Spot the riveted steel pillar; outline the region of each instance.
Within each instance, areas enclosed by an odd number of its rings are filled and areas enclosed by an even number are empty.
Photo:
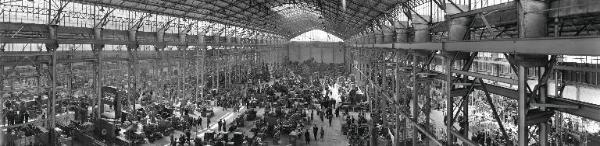
[[[469,17],[461,17],[450,20],[449,29],[449,40],[454,41],[464,40],[466,34],[469,28],[469,24],[471,21]],[[453,115],[454,111],[454,97],[450,97],[446,97],[447,102],[446,117],[446,127],[447,125],[446,133],[448,133],[446,139],[448,145],[453,144],[456,140],[452,134],[451,134],[454,127],[454,119]],[[445,55],[444,60],[444,66],[447,72],[446,73],[447,76],[446,81],[447,82],[444,87],[444,93],[448,93],[445,95],[449,95],[453,85],[450,78],[452,73],[450,73],[452,62],[450,57],[459,52],[444,52]],[[469,129],[469,123],[468,119],[469,113],[468,106],[469,96],[464,96],[463,99],[462,110],[464,119],[460,123],[463,133],[461,133],[463,136],[468,137]],[[447,15],[452,15],[456,14],[469,10],[469,5],[455,5],[450,3],[446,3],[446,10]]]
[[[527,111],[526,100],[525,85],[527,80],[526,77],[526,70],[525,66],[521,65],[519,65],[518,70],[518,91],[519,95],[518,104],[518,118],[518,145],[521,146],[527,146],[528,144],[528,128],[526,124],[526,115]]]
[[[188,51],[188,46],[186,45],[178,45],[177,47],[179,56],[177,57],[178,63],[177,62],[178,68],[178,76],[177,74],[178,80],[178,91],[179,97],[177,98],[181,99],[185,99],[181,101],[188,101],[187,96],[188,91],[186,91],[186,86],[185,81],[187,74],[186,75],[187,69],[188,69],[186,56]],[[178,34],[178,42],[181,44],[187,44],[186,41],[187,32],[181,32],[179,33]],[[182,104],[186,104],[188,103],[182,102]]]
[[[3,97],[5,94],[4,88],[5,86],[4,82],[5,80],[5,67],[3,63],[0,63],[0,103],[5,103],[5,101]],[[3,47],[0,47],[0,55],[5,53],[5,51]],[[1,125],[5,124],[4,120],[0,120],[0,125]],[[4,104],[0,104],[0,109],[4,109]],[[0,111],[0,115],[4,115],[7,113]],[[0,61],[4,61],[1,59],[0,57]]]
[[[198,38],[197,40],[200,45],[201,55],[197,57],[201,57],[201,63],[200,63],[202,67],[201,66],[200,79],[199,85],[200,87],[200,97],[201,101],[204,101],[204,89],[206,85],[205,77],[206,71],[206,45],[204,35],[206,34],[203,32],[199,32],[197,36]]]
[[[418,122],[418,116],[419,112],[418,105],[418,91],[417,84],[418,86],[417,71],[418,67],[417,66],[417,56],[413,53],[412,60],[412,75],[411,80],[413,80],[412,85],[413,88],[412,93],[412,100],[411,98],[412,106],[412,119],[413,121]],[[418,136],[419,134],[416,123],[412,125],[412,145],[414,146],[418,145]]]
[[[137,52],[139,48],[139,45],[136,38],[137,31],[129,31],[128,40],[128,41],[133,44],[129,44],[126,46],[129,54],[128,67],[129,70],[128,75],[129,82],[128,87],[128,95],[126,96],[127,100],[129,103],[133,103],[133,111],[131,111],[134,115],[135,116],[137,112],[135,112],[135,103],[137,96],[137,74],[138,70],[137,59]],[[120,116],[121,115],[120,111],[115,111],[115,116],[118,120]]]
[[[163,83],[164,78],[160,78],[164,76],[163,73],[163,69],[164,63],[163,59],[164,47],[160,45],[156,45],[152,47],[154,47],[154,51],[156,52],[156,58],[158,58],[154,60],[155,71],[158,77],[157,78],[157,84],[156,82],[157,91],[153,91],[156,95],[156,97],[160,97],[161,98],[160,100],[165,97],[166,94],[165,91]]]
[[[547,34],[547,17],[546,13],[548,8],[548,4],[546,1],[536,0],[521,0],[518,4],[517,8],[519,16],[519,38],[528,38],[545,37]],[[515,57],[516,62],[519,62],[519,110],[518,131],[519,145],[528,145],[528,128],[525,122],[526,114],[528,109],[527,104],[527,98],[525,91],[525,87],[527,82],[526,73],[528,67],[542,67],[546,65],[548,61],[548,55],[533,55],[517,54]],[[544,146],[547,145],[547,137],[548,127],[546,123],[541,123],[539,130],[540,145]],[[545,92],[545,89],[541,89]]]
[[[415,30],[414,41],[415,42],[420,43],[425,42],[429,42],[431,39],[429,28],[429,24],[430,20],[428,20],[429,16],[425,15],[420,15],[423,17],[422,18],[414,14],[413,17],[413,26]],[[413,89],[412,98],[413,121],[418,122],[418,117],[420,109],[419,110],[418,103],[418,87],[419,83],[417,77],[417,58],[416,54],[413,54]],[[413,125],[413,136],[412,140],[413,145],[417,145],[418,144],[418,140],[417,138],[419,134],[417,127],[419,125]]]
[[[400,124],[401,119],[399,118],[398,114],[400,110],[399,105],[396,104],[399,103],[400,103],[400,86],[399,67],[400,67],[399,60],[399,51],[395,51],[396,55],[395,59],[396,65],[393,71],[394,71],[394,101],[397,103],[391,106],[394,106],[395,114],[395,121],[396,119],[395,126],[396,124],[394,136],[395,146],[398,146],[400,141],[400,135],[401,131]]]
[[[232,71],[231,73],[232,65],[232,61],[231,59],[233,50],[232,39],[230,35],[232,34],[227,34],[228,36],[226,36],[226,42],[225,47],[228,54],[227,53],[225,57],[224,55],[225,61],[224,75],[224,79],[225,87],[230,87],[231,85],[231,81]]]
[[[100,118],[102,112],[100,106],[102,103],[102,97],[101,88],[103,83],[102,66],[102,61],[101,52],[105,46],[105,44],[101,43],[94,43],[96,44],[92,44],[92,51],[94,54],[96,60],[94,63],[94,69],[95,73],[94,80],[95,100],[95,104],[98,108],[98,110],[96,110],[96,113],[93,113],[95,118]],[[102,38],[102,29],[100,28],[94,28],[94,39],[97,40],[101,40]]]

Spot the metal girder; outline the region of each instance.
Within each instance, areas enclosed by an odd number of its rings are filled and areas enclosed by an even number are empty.
[[[135,24],[131,26],[128,30],[131,31],[135,31],[139,30],[139,29],[143,24],[143,20],[151,16],[151,14],[147,14],[141,17],[140,18],[140,19],[133,23]]]
[[[455,130],[454,129],[453,127],[451,130],[449,130],[451,134],[458,138],[459,139],[463,142],[470,146],[481,146],[475,142],[472,141],[468,138],[459,133]]]
[[[212,43],[208,43],[186,42],[184,43],[175,41],[171,41],[159,42],[147,40],[143,41],[139,41],[115,40],[107,40],[85,39],[59,39],[55,41],[48,39],[43,38],[33,39],[24,39],[20,38],[18,39],[0,38],[7,43],[21,44],[34,43],[45,43],[58,42],[58,44],[95,44],[118,45],[127,45],[131,44],[146,45],[158,45],[181,46],[193,46],[216,45],[239,46],[267,46],[270,44],[234,44]]]
[[[518,81],[513,79],[500,77],[495,76],[491,75],[482,74],[478,73],[465,71],[459,70],[452,70],[452,73],[460,74],[468,76],[470,76],[478,78],[484,78],[490,80],[495,81],[512,84],[517,84],[518,82]]]
[[[416,129],[422,133],[433,142],[437,145],[442,146],[444,146],[432,133],[426,130],[426,128],[425,128],[420,125],[415,121],[409,118],[408,114],[407,114],[403,112],[397,112],[401,115],[398,116],[405,117],[406,121],[407,121],[415,127],[416,127]],[[415,136],[417,135],[412,135]]]
[[[559,106],[580,107],[576,109],[568,108],[556,108],[555,110],[582,117],[597,121],[600,121],[600,117],[596,115],[600,115],[600,105],[598,105],[570,99],[557,97],[553,97],[549,96],[547,99],[547,104],[553,104]],[[510,99],[517,100],[518,98],[518,91],[514,89],[510,89],[505,87],[483,83],[489,92],[494,94],[499,95],[506,97]],[[446,75],[439,72],[433,71],[437,74],[435,78],[443,81]],[[481,90],[483,90],[481,86],[475,88]]]
[[[67,1],[64,5],[60,6],[58,10],[57,11],[57,12],[54,17],[49,23],[49,25],[56,25],[60,22],[60,18],[62,17],[60,17],[63,12],[64,8],[71,2]]]
[[[344,34],[344,39],[352,35],[364,25],[376,18],[368,13],[380,14],[388,12],[384,10],[395,8],[395,5],[404,1],[381,1],[372,6],[359,0],[349,0],[347,9],[343,10],[338,6],[340,2],[334,1],[324,1],[304,0],[294,1],[294,3],[289,3],[285,1],[267,0],[261,3],[254,2],[216,1],[189,1],[169,0],[159,1],[151,0],[147,1],[139,0],[118,1],[106,0],[83,0],[79,1],[69,0],[74,2],[100,5],[125,9],[129,9],[147,12],[155,14],[160,14],[178,17],[210,21],[215,21],[226,24],[256,28],[286,36],[288,32],[292,32],[299,29],[294,27],[283,29],[274,26],[279,25],[276,20],[285,19],[277,15],[277,11],[269,8],[281,6],[287,4],[317,7],[315,9],[320,12],[324,19],[328,22],[326,27],[335,30]],[[361,15],[365,15],[369,17],[356,17]],[[369,11],[360,11],[365,8]],[[311,24],[315,26],[321,24]]]
[[[102,28],[109,22],[107,18],[111,15],[109,14],[111,14],[117,9],[111,9],[110,11],[105,14],[104,15],[99,21],[100,22],[97,22],[93,28]]]
[[[544,72],[544,73],[540,79],[541,82],[534,87],[533,92],[534,94],[538,94],[538,92],[542,86],[546,86],[547,82],[550,77],[550,75],[553,73],[549,71],[552,71],[556,63],[558,62],[557,57],[556,55],[552,55],[551,59],[547,62],[546,66],[546,70],[548,71]]]
[[[516,9],[516,7],[514,2],[507,2],[509,3],[504,3],[486,7],[474,10],[463,12],[465,13],[460,13],[452,15],[449,16],[449,19],[463,17],[472,16],[477,14],[482,13],[493,11],[499,11],[512,9]]]
[[[541,38],[529,39],[521,38],[517,39],[499,40],[475,41],[449,41],[425,43],[405,43],[383,44],[348,44],[349,46],[362,47],[366,48],[370,47],[381,48],[390,48],[414,50],[426,50],[439,51],[443,50],[450,51],[473,52],[511,53],[518,54],[535,54],[558,55],[573,55],[596,56],[600,56],[600,51],[597,46],[600,46],[600,37],[564,37],[562,38]]]
[[[442,10],[445,10],[446,9],[445,4],[443,1],[439,0],[430,0],[433,1],[438,7],[439,8]],[[461,11],[462,13],[462,8]],[[447,0],[449,1],[451,0]]]
[[[458,9],[461,13],[463,13],[467,10],[464,10],[455,3],[454,1],[450,0],[445,0],[447,1],[452,5]],[[445,10],[444,8],[443,10]],[[444,7],[445,9],[445,6]]]
[[[511,145],[506,143],[511,141],[502,122],[499,116],[495,106],[492,101],[492,98],[489,93],[484,83],[483,79],[479,78],[478,80],[482,85],[481,87],[484,92],[486,97],[486,101],[490,106],[491,107],[493,116],[497,123],[500,128],[500,130],[502,133],[503,137],[505,141],[505,144],[509,145]]]
[[[460,89],[455,89],[451,91],[451,95],[448,97],[457,97],[466,95],[470,93],[470,89],[468,88],[458,88]]]
[[[581,67],[569,66],[559,65],[555,65],[554,68],[556,70],[574,71],[585,72],[596,72],[596,73],[600,72],[600,69],[592,67]]]

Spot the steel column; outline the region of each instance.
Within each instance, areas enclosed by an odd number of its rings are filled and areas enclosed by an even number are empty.
[[[418,95],[417,91],[418,91],[417,87],[418,83],[417,78],[417,56],[413,55],[412,58],[412,68],[413,66],[412,73],[412,77],[411,79],[413,80],[412,87],[413,87],[412,94],[412,120],[416,122],[418,122]],[[412,142],[413,146],[414,146],[418,145],[417,141],[418,141],[417,137],[419,133],[418,134],[417,124],[415,124],[413,125]]]
[[[400,93],[401,80],[399,75],[400,71],[400,51],[396,50],[395,52],[396,54],[395,59],[396,64],[394,72],[395,82],[395,104],[393,105],[395,110],[396,114],[399,114],[401,111],[400,107],[402,106],[400,100],[401,102],[401,95],[400,97],[401,91]],[[403,133],[400,131],[405,128],[403,126],[401,130],[401,120],[402,118],[399,116],[395,116],[396,122],[396,131],[394,139],[395,139],[395,146],[400,146],[400,142],[401,138],[400,134]]]
[[[445,81],[442,86],[443,88],[443,93],[445,93],[446,99],[446,121],[444,121],[447,127],[446,131],[447,135],[446,140],[446,145],[452,145],[454,142],[454,138],[451,134],[454,126],[453,118],[454,108],[453,103],[454,97],[450,96],[451,95],[451,91],[453,87],[452,80],[452,62],[450,56],[447,51],[442,52],[444,53],[443,64],[446,76],[445,77]]]
[[[544,104],[546,103],[547,91],[547,79],[542,79],[542,74],[549,73],[550,73],[550,70],[543,70],[548,68],[543,67],[540,67],[538,71],[539,71],[539,78],[538,82],[539,90],[540,104]],[[549,122],[541,122],[539,126],[539,140],[540,146],[547,146],[548,144],[548,136],[549,126],[547,123]],[[542,111],[546,111],[546,107],[544,106],[543,106],[539,108]]]
[[[201,85],[200,89],[201,97],[200,95],[202,102],[204,99],[204,93],[205,95],[204,89],[206,85],[206,69],[207,71],[206,64],[206,52],[207,48],[206,45],[203,44],[201,47],[202,54],[201,56],[202,58],[201,62],[202,68],[201,75],[200,80],[201,78]],[[202,39],[199,38],[199,41],[204,42],[204,36],[202,36]]]
[[[51,91],[49,97],[50,105],[47,107],[51,108],[49,112],[47,117],[48,117],[49,124],[48,128],[50,129],[49,132],[50,140],[49,138],[50,144],[51,145],[55,145],[59,141],[55,141],[57,136],[56,135],[55,129],[56,117],[56,93],[57,95],[56,84],[58,75],[57,74],[57,64],[56,47],[52,50],[48,49],[50,50],[52,54],[52,62],[50,66],[49,65],[51,72],[51,78],[50,82],[51,86]]]
[[[95,58],[94,66],[95,74],[94,83],[96,102],[95,107],[96,105],[98,109],[93,113],[95,118],[99,119],[103,111],[101,107],[102,101],[103,96],[102,98],[101,88],[103,83],[102,64],[102,56],[101,56],[103,48],[104,48],[104,44],[93,44],[92,47]],[[96,33],[95,34],[96,38],[101,37],[101,35],[100,31],[95,31]]]
[[[47,82],[50,86],[50,90],[48,93],[48,104],[47,121],[47,127],[49,130],[49,145],[57,145],[56,133],[54,129],[55,128],[56,110],[56,82],[58,76],[56,68],[57,68],[57,60],[56,51],[59,46],[58,42],[54,42],[46,44],[46,48],[47,52],[51,54],[51,61],[48,65],[50,72],[50,78]],[[49,39],[56,40],[58,36],[57,33],[57,25],[48,25],[48,29],[50,33]]]
[[[518,104],[518,145],[521,146],[527,146],[528,144],[528,128],[526,124],[526,116],[527,112],[526,99],[525,85],[527,80],[526,75],[526,70],[525,66],[521,65],[519,65],[518,70],[518,77],[519,81],[518,88],[519,95]]]
[[[137,113],[135,109],[135,102],[137,98],[137,75],[138,70],[137,57],[137,52],[140,46],[136,44],[126,45],[129,57],[128,62],[128,80],[129,78],[128,86],[128,91],[129,91],[126,98],[130,105],[131,103],[132,105],[132,114],[136,117]],[[137,41],[136,36],[136,31],[129,31],[129,41],[133,41],[133,42]],[[120,116],[120,112],[122,111],[115,111],[115,117],[118,119]]]
[[[505,140],[505,144],[509,145],[511,145],[507,143],[510,142],[509,136],[508,135],[500,118],[497,111],[495,106],[492,101],[492,98],[489,93],[486,87],[486,85],[483,81],[483,79],[479,78],[480,79],[473,82],[479,81],[486,97],[486,100],[490,106],[492,111],[492,113],[499,126],[501,132],[502,132],[504,140]]]
[[[5,85],[4,83],[5,81],[5,76],[8,76],[5,73],[5,68],[4,64],[0,63],[0,103],[5,103],[3,96],[5,93],[4,89]],[[5,52],[4,48],[0,48],[0,54],[4,54]],[[6,115],[6,113],[2,110],[1,112],[0,110],[0,115]],[[0,125],[3,125],[5,123],[4,120],[0,120]],[[0,104],[0,109],[4,109],[4,104]]]

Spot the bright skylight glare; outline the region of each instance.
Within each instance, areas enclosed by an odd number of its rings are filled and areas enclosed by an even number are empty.
[[[292,18],[296,16],[303,15],[311,15],[318,18],[319,17],[321,16],[321,13],[314,8],[310,6],[307,4],[285,4],[283,5],[271,8],[272,10],[285,17],[286,18]]]
[[[321,30],[317,29],[315,29],[300,35],[292,39],[290,40],[299,42],[301,41],[303,42],[310,41],[331,42],[343,42],[343,40],[336,36]]]

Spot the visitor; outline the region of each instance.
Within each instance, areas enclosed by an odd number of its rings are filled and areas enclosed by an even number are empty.
[[[179,144],[182,146],[183,146],[186,140],[185,136],[184,135],[180,135],[179,140]]]
[[[171,146],[176,146],[177,145],[176,141],[173,134],[172,136],[171,134],[170,140]]]
[[[325,128],[321,127],[320,132],[321,136],[321,140],[324,140],[324,129]]]
[[[227,131],[226,128],[227,130],[226,121],[224,120],[223,119],[222,124],[223,124],[222,131]]]
[[[306,144],[310,144],[310,137],[308,129],[306,130],[305,131],[305,140]]]
[[[210,117],[207,117],[207,124],[206,124],[208,129],[209,127],[210,129],[210,124],[211,120],[210,122]]]
[[[317,136],[318,133],[318,128],[319,127],[315,126],[313,128],[313,136],[316,142],[318,135]]]
[[[223,125],[223,121],[221,118],[218,122],[218,127],[217,131],[222,131]]]
[[[329,122],[329,126],[333,125],[332,124],[332,116],[330,114],[328,118]]]
[[[189,142],[191,139],[191,132],[188,128],[188,130],[186,130],[186,140]]]
[[[196,123],[197,121],[196,126],[201,127],[202,123],[202,119],[201,116],[198,116],[198,120],[197,118]]]
[[[323,123],[324,121],[323,117],[324,113],[325,112],[319,111],[319,118],[320,118]]]

